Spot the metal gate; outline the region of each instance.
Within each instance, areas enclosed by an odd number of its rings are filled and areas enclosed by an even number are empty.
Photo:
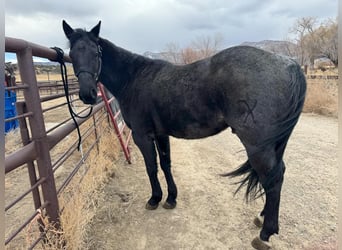
[[[105,106],[110,118],[112,124],[118,137],[121,146],[124,153],[126,159],[129,164],[131,164],[130,150],[129,149],[128,145],[132,135],[132,131],[128,128],[123,119],[119,105],[117,101],[113,95],[104,87],[102,83],[99,83],[98,86],[102,98],[105,103]]]

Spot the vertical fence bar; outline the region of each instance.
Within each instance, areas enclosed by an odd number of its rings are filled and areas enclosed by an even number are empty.
[[[29,132],[27,126],[26,118],[23,117],[18,119],[19,121],[19,125],[21,137],[23,145],[24,146],[30,143]],[[38,180],[35,169],[34,162],[30,161],[31,162],[27,162],[27,165],[30,181],[31,186],[35,185]],[[39,190],[37,186],[36,188],[32,190],[32,192],[34,203],[35,209],[41,208],[41,204]],[[16,108],[17,108],[18,115],[24,114],[26,110],[25,106],[26,106],[24,102],[17,102]]]
[[[98,133],[97,129],[98,131],[96,120],[95,114],[96,116],[95,112],[93,116],[92,116],[94,127],[95,140],[98,140],[99,137]],[[98,154],[99,152],[99,146],[97,142],[96,146]]]
[[[23,117],[18,119],[19,121],[19,125],[23,146],[24,146],[30,143],[30,140],[29,133],[27,125],[26,118]],[[31,162],[27,162],[27,166],[30,182],[31,187],[35,185],[38,181],[38,179],[36,173],[35,166],[33,161],[29,161]],[[36,188],[32,189],[33,203],[34,201],[34,207],[36,210],[40,208],[42,206],[41,201],[39,189],[37,186]],[[24,114],[27,110],[26,108],[26,104],[23,102],[17,102],[16,105],[18,115]],[[40,226],[39,227],[40,232],[43,233],[44,231],[44,224],[40,218],[37,220]]]
[[[27,47],[16,53],[22,81],[30,86],[24,90],[24,96],[27,101],[26,105],[28,110],[33,112],[33,115],[29,117],[32,136],[32,140],[35,141],[37,156],[37,164],[40,178],[45,177],[47,181],[42,184],[42,191],[44,199],[47,203],[46,212],[50,222],[54,224],[57,228],[60,226],[59,221],[59,208],[55,183],[52,169],[51,160],[44,121],[37,82],[34,67],[32,53],[32,48]]]

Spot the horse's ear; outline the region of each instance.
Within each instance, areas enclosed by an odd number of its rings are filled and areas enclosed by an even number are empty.
[[[71,36],[74,32],[73,28],[71,28],[71,26],[69,24],[68,25],[64,19],[62,23],[63,25],[63,29],[65,34],[68,39],[70,39]]]
[[[94,34],[93,35],[97,38],[99,37],[100,28],[101,24],[101,21],[99,21],[99,22],[96,26],[92,28],[90,32]]]

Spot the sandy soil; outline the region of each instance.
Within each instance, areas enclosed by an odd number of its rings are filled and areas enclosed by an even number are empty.
[[[244,192],[233,195],[236,188],[235,180],[218,176],[218,174],[233,170],[246,159],[243,148],[237,137],[232,134],[229,129],[219,135],[201,140],[186,140],[172,139],[171,144],[173,171],[179,194],[177,207],[173,210],[166,210],[161,207],[154,211],[147,211],[144,207],[150,193],[150,187],[141,155],[137,148],[133,147],[133,165],[126,164],[118,169],[115,176],[106,187],[105,196],[99,199],[99,208],[88,232],[89,249],[234,249],[252,249],[250,242],[260,232],[251,221],[263,206],[262,198],[247,205],[243,198]],[[337,225],[337,119],[314,115],[303,114],[289,142],[285,156],[287,166],[281,199],[280,218],[280,235],[271,237],[274,249],[296,249],[319,250],[336,249]],[[160,179],[165,195],[166,191],[165,180],[160,170]]]

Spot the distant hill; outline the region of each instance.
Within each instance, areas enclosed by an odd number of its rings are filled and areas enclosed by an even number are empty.
[[[286,41],[266,40],[262,40],[264,41],[254,42],[245,42],[240,45],[256,47],[264,50],[283,55],[292,57],[296,54],[294,52],[296,48],[296,45],[293,43]]]
[[[165,52],[155,52],[145,51],[147,52],[143,53],[143,56],[147,57],[151,59],[158,59],[165,60],[165,59],[167,55],[167,53]]]
[[[59,65],[59,63],[57,62],[48,61],[46,62],[34,62],[34,65],[37,66],[44,66],[46,67]]]
[[[55,74],[60,74],[60,67],[59,63],[55,62],[34,62],[34,64],[35,70],[37,74],[46,74],[47,72]],[[18,63],[6,63],[7,66],[11,68],[15,74],[15,75],[19,75]]]

